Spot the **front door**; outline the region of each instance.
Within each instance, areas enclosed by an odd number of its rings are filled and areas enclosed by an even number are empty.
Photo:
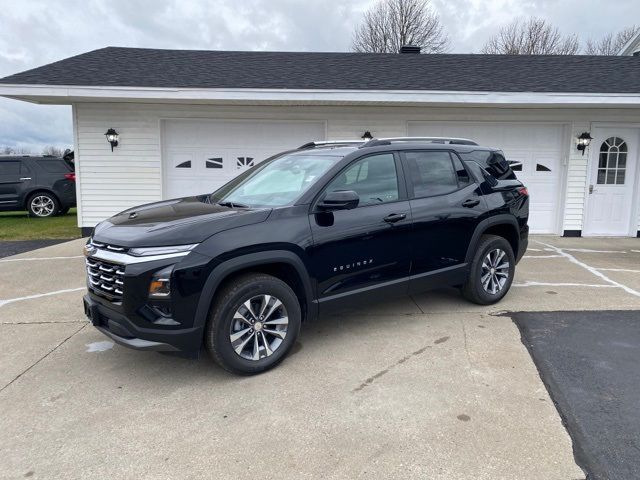
[[[411,225],[410,207],[398,173],[399,161],[392,152],[368,156],[351,164],[328,185],[324,192],[339,190],[353,190],[359,195],[360,203],[356,209],[327,212],[312,211],[309,218],[313,237],[313,245],[308,251],[312,275],[317,282],[316,286],[322,312],[330,307],[353,306],[356,301],[378,296],[378,287],[384,286],[384,293],[406,293],[410,266],[409,242]]]
[[[632,128],[600,128],[594,131],[591,146],[590,172],[588,189],[587,210],[583,234],[595,236],[626,236],[632,234],[633,195],[640,136],[640,130]]]

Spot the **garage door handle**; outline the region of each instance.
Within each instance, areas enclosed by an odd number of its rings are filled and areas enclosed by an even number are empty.
[[[401,213],[403,214],[391,214],[384,218],[383,220],[388,223],[395,223],[402,220],[406,218],[406,214]]]
[[[468,208],[472,208],[478,205],[479,205],[480,201],[476,199],[468,199],[462,203],[462,206]]]

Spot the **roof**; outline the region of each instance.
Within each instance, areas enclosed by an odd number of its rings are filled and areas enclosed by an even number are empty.
[[[265,89],[437,91],[608,93],[640,94],[640,58],[627,56],[555,56],[444,54],[376,54],[346,53],[167,50],[108,47],[79,55],[0,79],[0,84],[62,86],[188,88],[207,89]]]
[[[624,45],[618,55],[624,55],[631,56],[640,52],[640,29],[637,34],[629,39],[628,42]]]

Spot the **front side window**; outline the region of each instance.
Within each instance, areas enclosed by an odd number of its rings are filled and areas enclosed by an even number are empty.
[[[351,190],[356,192],[360,198],[359,206],[365,206],[390,202],[398,200],[399,196],[398,181],[394,157],[392,153],[369,156],[356,162],[341,173],[329,185],[326,191]]]
[[[414,152],[406,152],[405,155],[408,173],[413,185],[414,195],[415,198],[446,194],[454,191],[470,182],[468,174],[460,162],[458,160],[459,165],[454,168],[453,160],[449,152],[441,151],[418,151]]]
[[[332,166],[340,160],[341,156],[302,154],[298,153],[283,156],[269,162],[261,164],[253,170],[224,186],[214,193],[211,198],[214,203],[224,202],[253,207],[276,207],[291,204],[297,199],[319,178]]]

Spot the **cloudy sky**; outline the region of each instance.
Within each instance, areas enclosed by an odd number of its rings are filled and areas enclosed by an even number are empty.
[[[0,0],[0,77],[105,46],[200,49],[255,50],[349,51],[352,32],[365,10],[376,1],[370,0],[35,0]],[[518,17],[536,15],[552,22],[564,33],[576,33],[583,39],[600,37],[606,33],[640,21],[640,3],[635,0],[460,0],[431,0],[451,39],[451,53],[476,53],[486,40],[503,25]],[[41,106],[0,98],[0,144],[30,149],[37,153],[46,145],[72,146],[70,106]]]

